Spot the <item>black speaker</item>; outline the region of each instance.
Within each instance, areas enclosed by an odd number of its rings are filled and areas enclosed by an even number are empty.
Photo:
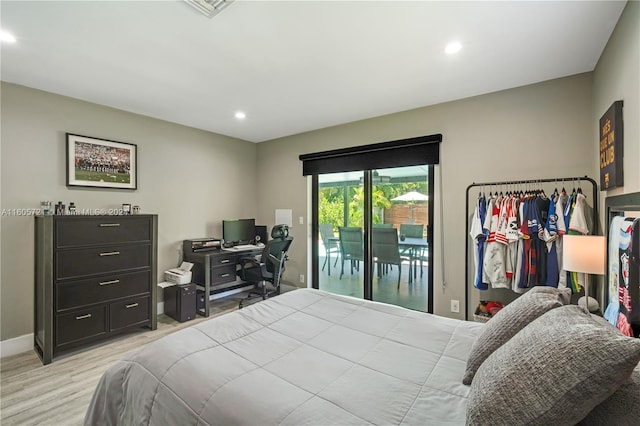
[[[255,243],[261,242],[262,243],[266,243],[268,239],[267,234],[267,226],[256,225],[255,228],[256,235],[256,239]],[[259,242],[257,237],[260,237]]]

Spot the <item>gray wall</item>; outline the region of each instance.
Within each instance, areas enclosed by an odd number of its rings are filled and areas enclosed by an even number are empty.
[[[37,207],[41,199],[70,201],[87,208],[114,207],[124,203],[140,204],[144,212],[160,214],[159,273],[178,262],[176,247],[183,238],[221,234],[220,222],[222,218],[255,216],[259,223],[273,226],[275,208],[293,209],[295,241],[285,277],[290,281],[307,272],[308,206],[309,183],[302,175],[299,154],[443,132],[442,161],[444,216],[435,220],[444,230],[444,260],[440,256],[440,233],[436,232],[435,263],[435,313],[450,316],[449,299],[464,300],[464,280],[465,210],[465,189],[471,182],[539,178],[587,174],[598,181],[598,119],[613,101],[623,98],[625,123],[625,187],[604,193],[601,197],[640,190],[640,89],[639,85],[640,3],[629,2],[594,72],[320,130],[262,143],[257,145],[23,87],[1,83],[1,208]],[[67,131],[139,144],[140,189],[134,192],[66,188],[64,170],[64,135]],[[33,303],[33,218],[3,216],[1,243],[0,341],[32,332]],[[168,195],[182,194],[182,202],[168,201]],[[447,283],[443,288],[442,259]],[[187,186],[188,179],[199,183]],[[301,215],[306,224],[297,224]]]
[[[594,105],[592,126],[594,139],[599,140],[599,119],[606,112],[613,102],[620,100],[624,101],[623,111],[624,131],[624,159],[623,163],[624,177],[624,187],[602,192],[602,200],[606,196],[616,195],[640,191],[640,1],[629,1],[594,71]],[[593,169],[599,173],[599,165],[596,157]]]
[[[294,211],[294,217],[307,214],[308,180],[302,176],[299,154],[438,133],[444,134],[441,149],[441,168],[444,197],[437,196],[436,203],[443,202],[443,220],[436,218],[434,257],[434,310],[436,314],[464,318],[464,284],[465,240],[469,234],[465,227],[465,190],[470,183],[479,182],[592,175],[597,146],[592,136],[592,74],[588,73],[514,89],[357,122],[258,144],[258,155],[261,162],[272,163],[277,159],[283,166],[278,168],[258,167],[261,179],[258,183],[261,211],[270,211],[283,202]],[[292,267],[299,268],[294,275],[305,272],[308,251],[306,244],[293,244],[290,254]],[[268,182],[281,181],[283,189],[274,196],[267,196]],[[461,303],[460,315],[450,313],[450,299],[459,299]],[[440,255],[440,226],[444,231],[444,256]],[[309,232],[298,225],[296,237]],[[444,263],[445,282],[442,277],[442,259]]]
[[[252,217],[257,211],[255,181],[256,145],[251,143],[20,86],[2,83],[1,90],[1,179],[1,209],[37,208],[41,200],[73,202],[80,208],[102,208],[117,207],[124,203],[140,205],[143,213],[154,213],[159,215],[159,235],[158,274],[178,264],[181,256],[177,249],[183,239],[208,236],[221,236],[221,220],[225,218]],[[3,215],[1,227],[1,341],[33,332],[33,277],[34,247],[33,218]],[[138,144],[139,189],[135,191],[67,188],[65,184],[65,132],[73,133]]]
[[[624,186],[607,191],[601,191],[600,198],[602,208],[600,216],[601,223],[606,223],[604,204],[607,196],[618,195],[640,191],[640,1],[629,1],[599,60],[594,72],[594,91],[592,130],[593,134],[592,140],[599,140],[599,119],[606,112],[613,102],[620,100],[624,101],[623,111],[624,131],[624,155],[623,160]],[[604,277],[599,277],[599,291],[601,298],[606,289]],[[598,158],[595,158],[593,168],[595,174],[599,177],[599,167]]]
[[[589,175],[599,184],[598,141],[598,120],[614,100],[623,99],[625,150],[624,157],[625,187],[600,194],[599,206],[604,206],[605,196],[640,191],[640,59],[640,1],[628,3],[593,73],[583,74],[463,100],[342,125],[259,144],[258,157],[267,164],[277,161],[284,166],[275,169],[259,166],[259,175],[266,177],[258,183],[261,211],[268,211],[284,203],[294,210],[294,217],[307,214],[309,185],[302,175],[299,154],[438,133],[443,133],[441,152],[444,200],[442,221],[436,208],[436,225],[444,229],[444,256],[440,256],[442,240],[437,230],[434,251],[434,311],[438,314],[457,317],[449,311],[451,298],[464,302],[464,247],[468,234],[465,228],[465,189],[470,183],[479,182]],[[299,242],[292,246],[290,255],[297,274],[306,272],[310,248]],[[268,183],[280,179],[284,187],[278,194],[265,195]],[[310,238],[308,228],[299,226],[296,233]],[[459,319],[463,317],[466,308],[461,304]]]

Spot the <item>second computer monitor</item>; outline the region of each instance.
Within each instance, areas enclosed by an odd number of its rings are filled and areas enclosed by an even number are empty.
[[[223,238],[225,242],[225,245],[229,245],[246,244],[254,240],[256,235],[255,224],[255,219],[250,219],[223,220]]]

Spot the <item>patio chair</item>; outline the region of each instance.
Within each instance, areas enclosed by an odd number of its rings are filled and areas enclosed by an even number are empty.
[[[339,240],[335,239],[334,234],[333,225],[329,224],[320,224],[319,227],[320,234],[325,250],[325,260],[322,267],[322,271],[324,271],[324,267],[328,265],[328,275],[332,274],[331,273],[331,264],[330,259],[332,253],[337,253],[336,259],[334,265],[334,269],[337,264],[340,254],[340,249]]]
[[[402,252],[403,254],[408,255],[411,259],[410,269],[412,265],[413,273],[413,277],[415,278],[417,274],[417,265],[420,261],[421,275],[422,278],[422,271],[423,261],[426,260],[425,252],[426,248],[422,247],[406,247]],[[400,224],[400,234],[407,238],[424,238],[424,225],[420,224]]]
[[[342,260],[340,279],[341,279],[344,273],[344,263],[346,259],[351,262],[351,274],[353,274],[354,267],[359,271],[359,262],[364,260],[363,245],[363,238],[362,229],[359,227],[339,227],[339,233],[340,249]]]
[[[373,256],[378,265],[378,276],[381,277],[381,267],[385,265],[397,265],[399,270],[397,286],[399,290],[402,271],[402,261],[405,260],[410,261],[410,258],[401,255],[399,250],[398,233],[397,229],[393,228],[373,228],[372,233],[372,238]]]

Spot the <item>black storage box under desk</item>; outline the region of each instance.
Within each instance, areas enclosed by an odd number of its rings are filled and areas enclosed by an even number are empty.
[[[196,314],[196,285],[192,283],[188,284],[176,285],[164,288],[164,309],[166,314],[180,322],[184,322],[195,318]]]

